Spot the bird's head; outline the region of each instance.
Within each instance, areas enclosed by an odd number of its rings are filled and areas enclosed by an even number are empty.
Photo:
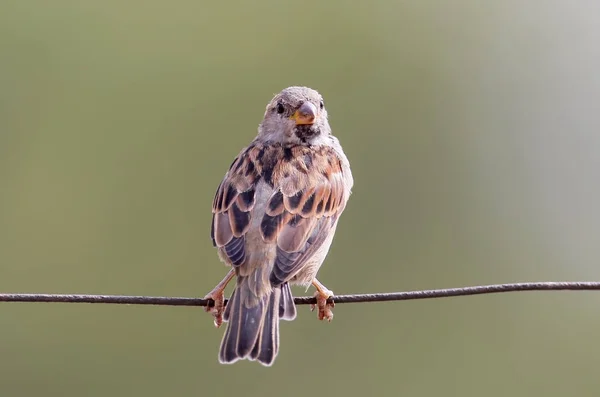
[[[329,135],[331,131],[327,118],[327,114],[322,96],[316,91],[307,87],[294,87],[284,89],[272,99],[266,108],[264,118],[259,127],[259,139],[266,141],[271,141],[285,143],[305,144],[309,145],[318,143]]]

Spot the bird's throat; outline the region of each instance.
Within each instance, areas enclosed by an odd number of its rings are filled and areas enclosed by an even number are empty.
[[[314,125],[297,125],[294,129],[294,133],[298,138],[301,142],[306,143],[312,139],[320,135],[320,131],[319,127],[313,124]]]

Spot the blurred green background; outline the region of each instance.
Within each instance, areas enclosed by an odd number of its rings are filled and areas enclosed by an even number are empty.
[[[226,274],[209,239],[210,208],[214,192],[234,156],[254,137],[265,106],[274,93],[289,85],[309,85],[324,94],[333,127],[351,161],[357,184],[320,277],[337,294],[453,287],[501,282],[600,279],[600,111],[600,3],[592,1],[391,1],[217,2],[181,0],[167,1],[3,0],[0,9],[0,292],[88,293],[202,296]],[[305,396],[309,395],[372,396],[596,396],[600,385],[600,294],[590,292],[514,293],[509,294],[390,303],[337,305],[333,323],[321,323],[302,305],[296,322],[283,324],[280,356],[272,369],[248,362],[223,367],[216,360],[222,332],[200,308],[0,303],[0,396]]]

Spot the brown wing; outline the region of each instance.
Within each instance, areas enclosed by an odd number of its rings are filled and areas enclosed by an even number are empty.
[[[311,148],[300,145],[282,147],[277,144],[266,145],[254,142],[235,159],[218,189],[213,202],[213,216],[211,235],[214,245],[222,248],[233,266],[241,266],[246,258],[245,245],[245,234],[249,227],[255,203],[255,186],[261,179],[276,190],[269,199],[261,224],[261,235],[265,241],[277,243],[277,253],[270,281],[277,286],[291,279],[322,244],[344,208],[346,200],[340,159],[332,148],[327,147]]]
[[[279,162],[272,173],[272,185],[278,188],[270,198],[261,225],[261,233],[265,241],[277,242],[277,253],[270,279],[275,286],[290,280],[304,265],[324,242],[345,206],[346,200],[341,164],[339,158],[333,149],[328,147],[310,148],[302,145],[289,148],[281,148],[282,153],[277,156],[286,160]]]
[[[213,217],[211,225],[211,236],[214,246],[222,248],[233,266],[240,266],[246,258],[245,245],[245,235],[250,225],[251,215],[255,202],[255,187],[260,179],[259,171],[255,168],[253,159],[247,154],[254,148],[251,146],[241,152],[234,161],[218,188],[214,198],[212,207]]]

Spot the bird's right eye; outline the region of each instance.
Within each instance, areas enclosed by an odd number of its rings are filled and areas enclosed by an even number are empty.
[[[276,107],[276,109],[277,113],[281,114],[284,113],[285,109],[282,103],[278,103]]]

